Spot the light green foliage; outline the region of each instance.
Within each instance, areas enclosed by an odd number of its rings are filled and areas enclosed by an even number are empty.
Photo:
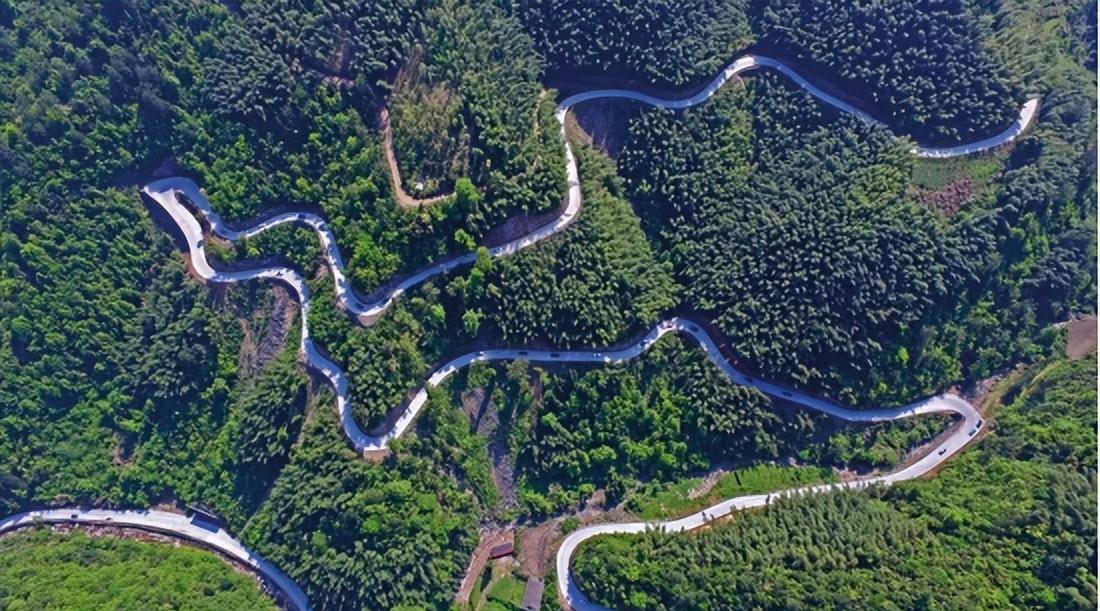
[[[346,447],[334,410],[322,408],[306,426],[301,444],[296,448],[266,502],[248,524],[243,537],[266,558],[282,568],[304,588],[313,607],[321,609],[347,609],[367,600],[386,608],[404,605],[423,607],[445,605],[453,596],[452,589],[476,542],[471,494],[459,491],[428,459],[399,455],[378,464],[364,460]],[[332,396],[326,392],[320,400],[331,406]]]
[[[264,594],[251,576],[239,573],[212,553],[189,547],[156,542],[142,542],[108,536],[91,537],[78,531],[60,535],[45,529],[5,536],[0,542],[0,607],[13,611],[51,609],[125,609],[211,611],[230,609],[276,609],[274,602]]]
[[[701,509],[725,499],[742,495],[778,491],[800,486],[835,481],[835,476],[830,468],[798,467],[763,464],[751,467],[735,469],[721,475],[706,494],[692,495],[691,491],[702,484],[702,479],[693,478],[665,484],[655,483],[644,486],[629,497],[626,508],[640,518],[647,520],[675,518]]]

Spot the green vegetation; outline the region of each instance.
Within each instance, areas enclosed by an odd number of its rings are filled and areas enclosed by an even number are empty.
[[[1056,69],[1048,74],[1029,56],[1023,70],[1031,88],[1044,93],[1043,112],[1034,130],[1001,159],[948,162],[935,168],[944,175],[967,174],[983,191],[956,215],[944,219],[913,203],[910,186],[938,186],[927,161],[914,164],[902,145],[881,132],[821,106],[774,75],[760,75],[745,89],[723,92],[707,104],[679,114],[653,110],[636,117],[617,165],[649,236],[661,242],[663,258],[672,264],[689,306],[711,315],[741,360],[763,375],[823,391],[855,404],[898,402],[933,391],[956,379],[981,379],[1002,368],[1046,354],[1057,337],[1047,327],[1074,312],[1095,309],[1095,168],[1086,161],[1095,143],[1095,76],[1074,62],[1075,42],[1054,36],[1058,23],[1069,30],[1073,11],[1043,12],[1049,38],[1033,41]],[[1003,30],[987,33],[992,56],[1026,56],[1020,37],[1034,37],[1025,8],[1006,2],[994,16]],[[984,14],[976,26],[986,31]]]
[[[944,239],[933,216],[904,199],[908,159],[904,146],[882,129],[872,128],[851,117],[825,113],[806,93],[793,89],[779,76],[767,73],[754,79],[750,88],[724,92],[709,104],[680,114],[650,110],[634,121],[618,167],[627,176],[630,193],[654,233],[659,232],[692,308],[710,314],[736,354],[769,379],[788,379],[800,386],[829,389],[845,401],[857,402],[896,399],[928,391],[933,384],[898,388],[879,384],[868,364],[896,350],[889,341],[948,297],[947,280],[953,266],[951,244]],[[894,372],[903,364],[898,356],[882,366]]]
[[[692,494],[692,490],[698,490],[704,480],[695,478],[680,481],[670,484],[647,485],[631,496],[626,506],[632,513],[645,520],[673,518],[692,513],[724,499],[743,495],[777,491],[801,486],[836,481],[831,469],[825,468],[766,465],[760,465],[746,468],[736,469],[721,475],[704,494]]]
[[[58,609],[127,609],[172,610],[276,609],[274,602],[264,595],[252,577],[237,572],[212,553],[189,547],[152,542],[140,542],[113,536],[90,536],[77,531],[61,535],[45,529],[6,535],[0,539],[0,606],[11,611]]]
[[[890,126],[925,143],[947,143],[975,141],[1003,130],[1016,118],[1019,100],[1010,94],[1002,68],[988,57],[983,50],[974,19],[961,0],[802,0],[795,2],[776,0],[755,3],[754,20],[762,48],[821,69],[831,77],[840,77],[842,90],[865,92],[877,110],[887,116]]]
[[[452,190],[456,180],[468,174],[469,134],[462,116],[461,99],[453,89],[444,83],[433,83],[421,68],[415,63],[398,76],[398,85],[388,103],[392,126],[394,152],[405,190],[415,197],[431,196]]]
[[[585,197],[583,213],[566,235],[542,246],[493,263],[485,278],[485,310],[507,345],[519,345],[542,341],[556,347],[601,346],[616,342],[628,333],[649,327],[676,303],[676,287],[666,266],[659,264],[629,205],[623,197],[621,184],[608,162],[587,147],[576,149]],[[467,283],[465,292],[469,294],[472,287]]]
[[[582,0],[512,0],[514,8],[554,72],[567,79],[577,71],[598,74],[603,78],[629,78],[647,84],[682,86],[691,82],[712,78],[750,39],[748,20],[744,10],[745,0],[653,0],[641,3],[621,0],[594,2]]]
[[[486,594],[488,603],[483,608],[490,611],[509,611],[518,608],[521,601],[524,589],[524,583],[511,575],[507,575],[492,583]]]
[[[754,491],[783,488],[783,482],[794,484],[831,480],[833,467],[863,470],[891,468],[903,459],[908,450],[930,440],[947,426],[941,418],[928,418],[868,426],[849,426],[804,408],[776,403],[754,390],[732,384],[697,347],[678,336],[666,336],[629,365],[563,369],[520,362],[477,366],[460,373],[445,388],[450,401],[442,402],[440,393],[434,394],[418,429],[418,439],[406,447],[429,451],[460,474],[490,509],[504,508],[493,493],[485,493],[492,470],[509,473],[515,488],[501,491],[515,496],[518,514],[535,518],[570,511],[581,506],[598,488],[604,490],[606,507],[625,499],[630,510],[649,516],[648,505],[667,505],[671,512],[686,506],[705,506],[737,490]],[[726,463],[737,463],[733,474],[721,479],[710,493],[693,500],[682,498],[698,481],[690,476]],[[458,414],[453,407],[476,395],[481,403],[475,414]],[[486,441],[507,459],[490,466],[485,455]],[[792,459],[815,467],[783,468],[774,464]],[[470,427],[486,435],[469,435]]]
[[[134,187],[166,173],[193,177],[225,218],[238,223],[288,208],[314,210],[330,222],[353,283],[364,293],[449,253],[478,251],[476,264],[418,286],[370,327],[359,326],[336,305],[312,232],[288,225],[232,246],[210,242],[218,260],[284,261],[302,270],[314,296],[310,325],[314,341],[349,374],[354,417],[367,430],[381,423],[435,365],[463,352],[501,345],[593,349],[630,341],[660,319],[680,311],[714,321],[741,367],[855,405],[897,404],[1044,357],[1061,341],[1051,323],[1095,309],[1095,243],[1095,2],[1073,1],[629,2],[418,0],[396,1],[0,0],[0,513],[45,505],[147,506],[161,501],[205,504],[225,518],[230,529],[300,582],[317,609],[448,606],[481,524],[570,513],[600,490],[608,503],[626,500],[644,513],[685,508],[683,480],[724,464],[739,470],[710,491],[715,496],[828,477],[827,468],[886,469],[943,427],[936,418],[876,427],[845,427],[727,381],[696,347],[670,336],[630,365],[561,370],[515,362],[468,368],[437,390],[411,432],[377,463],[347,449],[327,387],[305,374],[297,353],[301,315],[285,290],[268,284],[201,287],[180,261],[169,225]],[[868,515],[865,537],[902,542],[866,556],[884,565],[928,541],[953,545],[994,532],[1019,542],[957,553],[967,588],[920,573],[897,591],[900,600],[954,607],[976,588],[1011,602],[1068,606],[1091,593],[1074,540],[1082,473],[1095,466],[1095,445],[1079,423],[1088,413],[1060,408],[1073,396],[1037,382],[1028,392],[1035,413],[1006,408],[1002,430],[938,481],[881,495],[790,501],[791,513],[841,527]],[[893,129],[937,141],[964,140],[1000,127],[1024,93],[1042,95],[1042,115],[1027,136],[998,154],[950,162],[912,160],[905,142],[814,102],[777,74],[762,72],[685,113],[631,110],[627,141],[615,162],[575,143],[586,201],[567,232],[511,257],[495,260],[477,246],[516,236],[561,205],[566,186],[553,82],[576,88],[614,77],[672,88],[696,85],[751,42],[789,58],[825,85],[863,91]],[[828,571],[852,560],[815,547],[806,574],[823,575],[811,593],[790,572],[736,571],[750,584],[773,578],[775,600],[833,600],[846,583],[896,584],[854,568],[839,582]],[[396,156],[407,185],[455,195],[429,207],[396,205],[376,116],[383,106],[391,111]],[[701,572],[633,601],[643,607],[692,588],[728,607]],[[940,567],[940,543],[912,552]],[[950,493],[966,511],[941,512],[940,497]],[[1036,520],[1023,525],[1006,517],[1014,505]],[[772,530],[733,525],[764,542]],[[787,529],[783,509],[759,514]],[[913,491],[944,486],[933,500]],[[788,461],[814,468],[776,469]]]
[[[782,500],[760,511],[742,515],[699,534],[681,536],[652,533],[631,537],[601,537],[583,545],[573,565],[583,589],[602,604],[621,609],[706,608],[787,608],[791,606],[867,608],[994,607],[1096,608],[1096,361],[1090,358],[1039,366],[1008,394],[1015,397],[1002,408],[990,436],[947,466],[932,481],[903,483],[894,489],[859,493],[848,492]]]
[[[325,407],[316,411],[266,502],[249,521],[242,535],[247,543],[301,584],[313,607],[324,609],[356,608],[365,600],[386,608],[403,606],[432,607],[446,606],[476,542],[472,495],[461,490],[429,461],[415,456],[394,456],[378,464],[363,460],[347,447],[335,415],[330,392],[319,398]]]

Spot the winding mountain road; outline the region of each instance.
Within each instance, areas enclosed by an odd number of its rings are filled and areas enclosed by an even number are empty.
[[[734,368],[720,353],[715,342],[702,327],[687,319],[675,318],[659,323],[644,338],[625,348],[605,351],[541,351],[504,348],[480,351],[459,356],[433,372],[390,429],[378,436],[365,433],[352,418],[346,374],[317,350],[309,333],[310,292],[302,274],[286,267],[264,267],[236,271],[216,270],[206,258],[203,229],[195,213],[203,215],[216,235],[230,241],[248,238],[280,224],[295,223],[310,227],[318,234],[339,304],[365,324],[385,312],[405,291],[432,277],[474,262],[477,254],[468,253],[433,264],[401,280],[372,300],[355,293],[348,278],[333,231],[322,217],[306,212],[288,212],[268,218],[242,230],[232,228],[220,218],[195,183],[185,178],[168,178],[148,184],[142,192],[166,211],[184,236],[194,273],[207,282],[230,283],[266,278],[283,282],[295,292],[302,309],[300,351],[308,365],[326,377],[335,389],[342,428],[358,452],[382,450],[408,429],[427,400],[428,389],[444,382],[452,373],[474,362],[521,359],[537,362],[618,364],[639,356],[666,333],[677,332],[691,336],[731,381],[759,389],[765,393],[851,422],[887,422],[923,414],[949,413],[961,417],[962,423],[931,452],[912,465],[886,475],[835,485],[811,486],[787,492],[806,493],[904,481],[929,472],[970,442],[982,422],[975,408],[954,394],[941,395],[902,407],[866,411],[849,409],[781,386],[752,378]],[[666,100],[635,91],[614,89],[584,92],[566,98],[557,109],[566,160],[567,193],[564,207],[556,219],[520,238],[489,250],[491,257],[507,256],[557,234],[569,226],[579,214],[582,199],[577,163],[565,133],[566,116],[572,107],[585,101],[611,98],[628,99],[663,108],[684,109],[704,102],[735,75],[760,68],[776,69],[819,100],[868,122],[879,125],[870,115],[819,89],[780,61],[750,54],[733,61],[701,91],[684,99]],[[0,523],[0,531],[27,520],[85,521],[103,520],[177,534],[203,542],[285,581],[290,580],[221,531],[216,539],[195,534],[185,517],[161,512],[51,510],[13,516]],[[775,494],[736,497],[676,521],[597,525],[578,530],[566,538],[557,555],[558,588],[567,603],[579,609],[599,608],[587,600],[571,578],[568,562],[581,542],[600,534],[641,532],[656,527],[671,532],[687,531],[737,510],[765,505]],[[1025,103],[1016,122],[1001,134],[976,143],[947,148],[913,147],[912,153],[922,157],[953,157],[990,149],[1015,139],[1031,124],[1037,113],[1038,99]],[[303,593],[291,582],[285,586],[277,580],[299,608],[308,608]]]
[[[180,514],[157,510],[116,510],[77,508],[58,508],[25,512],[0,519],[0,533],[41,524],[71,524],[131,528],[161,533],[188,540],[217,551],[251,568],[277,587],[290,605],[301,611],[306,611],[309,607],[307,597],[294,581],[272,564],[254,553],[222,529],[201,525]]]

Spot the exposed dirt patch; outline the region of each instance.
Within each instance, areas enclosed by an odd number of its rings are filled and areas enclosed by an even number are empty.
[[[297,303],[286,288],[278,284],[273,286],[264,294],[270,302],[270,308],[261,308],[249,318],[242,318],[239,322],[242,328],[243,336],[238,359],[239,366],[244,376],[252,375],[261,370],[284,349]]]
[[[1097,351],[1097,315],[1088,315],[1070,321],[1067,325],[1066,356],[1072,359],[1080,358]]]
[[[130,454],[132,450],[131,444],[122,436],[116,432],[113,435],[114,441],[114,445],[112,449],[112,457],[113,463],[117,466],[123,466],[129,463],[130,458]]]
[[[717,468],[708,473],[701,482],[689,491],[687,497],[690,499],[695,499],[703,497],[710,493],[710,492],[727,471],[721,468]]]
[[[484,409],[485,397],[485,392],[483,388],[476,388],[462,395],[461,410],[469,419],[471,426],[477,428],[482,410]]]
[[[616,157],[626,140],[630,120],[642,106],[638,103],[624,100],[599,99],[582,103],[574,107],[570,116],[575,122],[576,129],[570,129],[571,133],[612,158]]]
[[[960,178],[953,181],[941,189],[935,191],[918,187],[909,187],[910,194],[922,205],[946,216],[952,216],[975,197],[974,183],[968,178]]]
[[[514,541],[514,530],[509,527],[502,530],[483,533],[469,563],[455,598],[455,603],[460,605],[466,603],[477,580],[481,575],[488,560],[490,550],[497,545]]]
[[[478,435],[488,440],[487,447],[490,459],[491,473],[496,490],[500,496],[502,509],[508,509],[517,506],[517,492],[515,484],[515,472],[514,459],[511,455],[506,434],[508,430],[500,428],[500,414],[497,406],[493,403],[491,395],[483,388],[476,388],[462,396],[462,411],[469,419],[471,426]]]
[[[501,508],[506,510],[518,506],[517,489],[515,482],[515,465],[514,458],[510,452],[505,439],[500,435],[495,435],[488,447],[491,463],[491,474],[496,488],[500,496]]]
[[[520,532],[520,550],[518,558],[521,573],[532,576],[544,576],[549,569],[548,550],[555,546],[556,541],[560,534],[558,528],[560,519],[556,518],[544,522],[536,526],[525,528]]]

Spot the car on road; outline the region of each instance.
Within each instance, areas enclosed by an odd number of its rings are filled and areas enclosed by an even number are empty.
[[[945,446],[944,448],[940,448],[938,452],[938,455],[942,455],[941,456],[945,454],[947,449]]]

